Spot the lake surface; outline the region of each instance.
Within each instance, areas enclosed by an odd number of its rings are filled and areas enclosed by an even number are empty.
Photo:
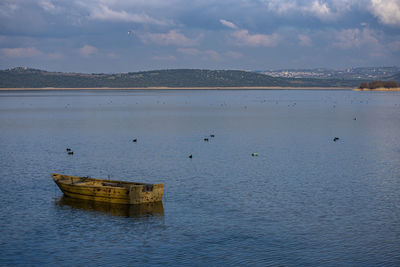
[[[65,266],[358,266],[400,266],[400,92],[312,91],[83,91],[0,91],[0,265]],[[72,175],[166,184],[163,203],[151,206],[123,207],[97,203],[75,201],[65,198],[49,176],[53,172]],[[66,153],[67,146],[74,151],[74,156]]]

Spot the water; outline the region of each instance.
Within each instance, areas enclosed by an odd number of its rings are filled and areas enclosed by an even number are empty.
[[[69,266],[169,266],[316,266],[400,266],[400,94],[395,92],[307,91],[83,91],[0,92],[0,265]],[[78,202],[65,198],[50,178],[51,172],[75,175],[165,184],[164,202],[161,206],[125,208],[90,202]],[[74,155],[67,155],[66,147],[72,148]]]

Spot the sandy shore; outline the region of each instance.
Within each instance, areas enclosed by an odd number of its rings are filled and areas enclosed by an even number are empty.
[[[384,88],[368,89],[363,89],[357,88],[353,90],[356,91],[400,91],[400,88]]]
[[[47,87],[43,88],[0,88],[0,91],[24,91],[56,90],[351,90],[355,88],[349,87],[143,87],[121,88],[102,87],[88,88],[64,88]]]

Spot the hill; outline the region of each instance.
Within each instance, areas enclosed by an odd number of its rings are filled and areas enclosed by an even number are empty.
[[[359,80],[383,80],[387,78],[400,72],[400,68],[395,66],[391,67],[361,67],[351,68],[333,69],[325,68],[303,69],[289,69],[273,70],[257,71],[260,73],[272,76],[273,77],[296,78],[306,78],[329,79]]]
[[[391,81],[395,81],[399,83],[400,83],[400,73],[398,73],[394,75],[389,77],[386,79],[385,80]]]
[[[360,85],[360,80],[318,79],[296,79],[273,77],[259,73],[236,70],[215,70],[183,69],[161,70],[111,74],[95,74],[73,73],[51,72],[23,67],[16,68],[0,71],[0,88],[41,88],[45,87],[66,88],[88,88],[99,87],[122,88],[149,87],[254,87],[258,86],[299,87],[353,87]]]

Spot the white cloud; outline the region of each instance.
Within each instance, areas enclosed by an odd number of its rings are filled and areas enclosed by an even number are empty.
[[[323,0],[304,1],[294,0],[265,0],[266,2],[267,9],[272,12],[282,16],[296,16],[299,14],[303,16],[312,16],[324,21],[336,19],[343,15],[354,7],[358,6],[360,1],[366,1],[364,0],[329,0],[331,1]]]
[[[229,21],[222,19],[220,19],[220,23],[227,27],[231,28],[232,29],[238,29],[238,27],[233,23]]]
[[[323,3],[317,0],[315,0],[312,4],[310,8],[310,12],[314,14],[317,17],[321,19],[325,19],[330,16],[331,16],[331,11],[327,5],[327,3]]]
[[[85,5],[90,11],[89,18],[96,20],[113,21],[118,21],[138,23],[148,24],[163,25],[167,25],[168,23],[154,18],[144,13],[139,14],[126,12],[125,10],[116,11],[112,9],[108,6],[104,4],[100,4],[97,6],[93,6]]]
[[[6,56],[6,57],[15,58],[24,58],[35,57],[43,54],[37,49],[34,47],[29,47],[27,48],[5,48],[1,49],[2,54]]]
[[[202,37],[201,36],[194,40],[187,37],[183,34],[181,33],[177,30],[171,30],[167,33],[151,33],[139,34],[139,38],[145,43],[155,43],[161,45],[167,45],[188,46],[192,46],[197,45],[198,41],[198,39]]]
[[[265,34],[250,34],[247,29],[241,29],[231,22],[223,19],[220,19],[220,23],[227,27],[235,30],[229,36],[233,37],[233,41],[235,45],[257,47],[262,46],[266,47],[271,46],[275,46],[278,42],[280,37],[276,34],[267,35]]]
[[[79,51],[80,55],[86,58],[90,57],[92,55],[97,53],[98,51],[99,50],[95,47],[90,45],[86,45],[79,49]]]
[[[281,14],[285,14],[291,12],[295,10],[298,10],[299,7],[296,1],[290,1],[274,0],[270,0],[272,1],[267,1],[267,8],[275,13]]]
[[[388,25],[399,26],[400,26],[400,1],[398,0],[371,0],[370,5],[370,9],[373,15],[377,17],[381,23]]]
[[[267,35],[265,34],[249,34],[248,30],[244,29],[239,30],[235,31],[230,35],[234,38],[236,46],[237,45],[242,46],[261,47],[260,46],[266,47],[275,46],[278,44],[280,37],[276,34]]]
[[[39,3],[40,6],[46,11],[50,13],[54,14],[58,13],[61,9],[55,5],[54,4],[51,0],[41,0]]]

